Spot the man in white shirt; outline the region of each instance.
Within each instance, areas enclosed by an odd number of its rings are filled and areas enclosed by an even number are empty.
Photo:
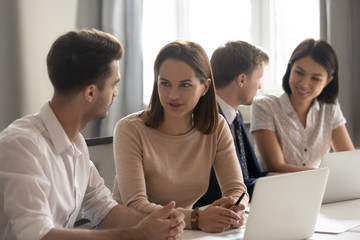
[[[122,56],[123,50],[119,41],[109,34],[96,30],[83,30],[67,32],[57,39],[52,46],[47,57],[48,74],[54,88],[54,94],[51,100],[42,107],[39,113],[16,120],[0,133],[0,239],[107,239],[179,239],[185,226],[184,215],[174,209],[175,202],[171,202],[162,209],[150,215],[146,216],[118,204],[111,198],[110,190],[105,187],[103,180],[90,160],[88,150],[84,139],[80,132],[89,121],[106,117],[113,99],[118,93],[116,85],[120,80],[119,66],[118,62]],[[90,220],[102,230],[72,229],[81,207],[84,217]]]

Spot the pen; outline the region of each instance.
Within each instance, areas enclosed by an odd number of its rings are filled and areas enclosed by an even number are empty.
[[[242,200],[246,193],[246,191],[244,191],[239,198],[235,204],[237,207],[241,201]]]

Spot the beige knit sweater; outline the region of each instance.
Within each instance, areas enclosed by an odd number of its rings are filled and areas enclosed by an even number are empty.
[[[185,214],[186,226],[190,228],[191,207],[206,191],[208,187],[210,172],[213,164],[223,195],[238,198],[246,188],[244,184],[240,167],[237,158],[232,136],[224,118],[220,115],[219,125],[215,133],[211,135],[205,135],[195,129],[181,136],[172,136],[161,133],[155,129],[146,126],[137,112],[118,121],[114,133],[114,145],[116,172],[115,184],[112,197],[120,203],[144,213],[150,213],[175,199],[177,209]],[[248,201],[247,195],[242,202],[245,206]]]

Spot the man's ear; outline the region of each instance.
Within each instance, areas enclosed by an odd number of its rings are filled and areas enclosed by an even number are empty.
[[[98,88],[93,84],[86,86],[83,91],[84,99],[85,97],[86,101],[90,102],[94,101],[94,100],[97,96],[97,94]]]
[[[238,87],[239,86],[241,88],[243,88],[247,78],[246,79],[246,75],[242,73],[243,74],[239,74],[236,78],[235,80]]]

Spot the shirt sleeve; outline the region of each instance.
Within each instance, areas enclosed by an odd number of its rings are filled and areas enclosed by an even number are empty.
[[[250,132],[252,132],[258,130],[270,130],[275,131],[275,126],[273,114],[275,114],[269,102],[271,100],[268,98],[261,98],[254,100],[254,101],[251,107],[251,119]]]
[[[47,234],[50,229],[54,227],[50,210],[49,203],[46,196],[50,188],[50,184],[44,173],[43,169],[40,163],[42,154],[36,143],[29,139],[17,139],[10,141],[4,140],[0,145],[0,163],[1,167],[0,172],[0,190],[3,203],[3,210],[6,218],[12,229],[13,234],[20,240],[25,239],[27,240],[40,239]]]
[[[333,104],[333,111],[332,124],[332,128],[333,130],[341,126],[346,124],[346,120],[341,110],[340,105],[338,101],[337,100],[334,106]]]
[[[83,217],[91,221],[97,226],[105,217],[113,207],[117,205],[116,201],[112,199],[110,190],[105,186],[103,179],[98,172],[93,162],[89,161],[90,167],[90,171],[89,182],[87,187],[82,205],[83,211]]]

